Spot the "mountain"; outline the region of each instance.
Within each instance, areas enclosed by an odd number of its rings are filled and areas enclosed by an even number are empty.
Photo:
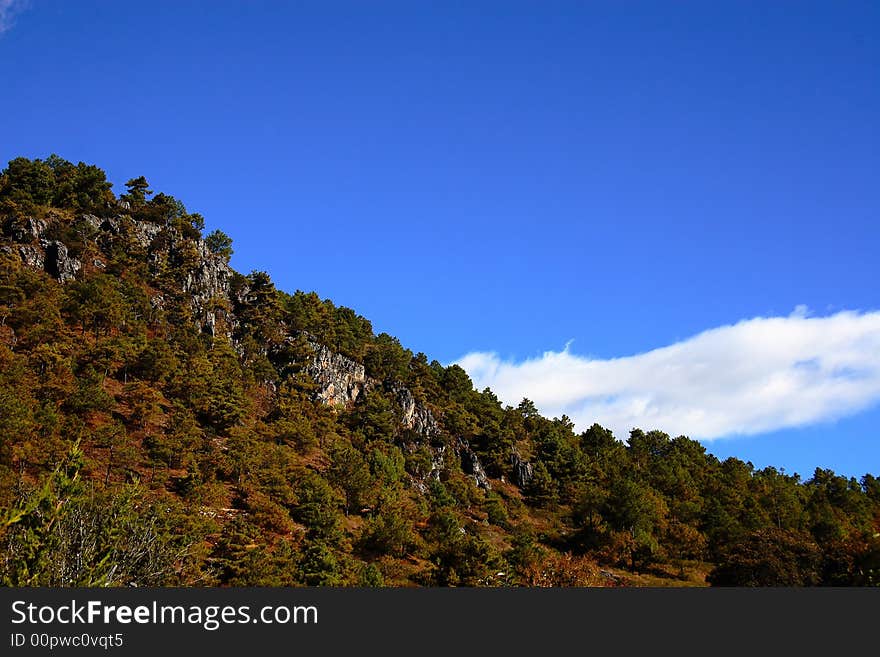
[[[100,168],[51,156],[45,160],[13,159],[0,175],[0,545],[0,581],[11,586],[154,585],[568,586],[663,585],[866,585],[880,582],[880,480],[868,473],[859,482],[820,468],[808,480],[731,458],[720,462],[694,440],[635,429],[624,444],[598,424],[578,434],[568,418],[543,418],[529,400],[504,407],[490,390],[476,391],[464,370],[414,354],[388,334],[375,334],[368,320],[313,293],[278,291],[267,272],[238,273],[228,266],[234,242],[219,230],[204,235],[205,220],[170,195],[152,192],[145,177],[132,178],[118,197]]]

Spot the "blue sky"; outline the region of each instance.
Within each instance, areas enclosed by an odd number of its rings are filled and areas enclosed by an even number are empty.
[[[280,288],[311,290],[357,310],[409,347],[441,361],[469,363],[476,382],[544,400],[542,410],[625,423],[640,414],[675,426],[657,427],[710,438],[709,451],[809,475],[817,464],[851,475],[880,471],[877,258],[880,251],[879,4],[872,2],[593,2],[209,2],[153,2],[146,5],[104,1],[0,0],[1,160],[52,154],[101,165],[116,184],[143,173],[155,189],[174,194],[234,238],[234,267],[269,271]],[[615,388],[586,389],[575,399],[557,384],[598,367]],[[531,387],[504,385],[521,372]]]

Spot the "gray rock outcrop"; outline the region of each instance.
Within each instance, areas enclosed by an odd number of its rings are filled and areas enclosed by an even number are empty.
[[[2,231],[15,242],[21,244],[26,244],[38,242],[42,235],[48,227],[48,223],[44,220],[28,216],[22,217],[14,217],[6,221]]]
[[[403,415],[401,422],[404,428],[409,429],[426,438],[437,437],[441,432],[440,427],[430,410],[423,404],[416,401],[410,390],[397,382],[391,389]]]
[[[163,229],[163,227],[155,223],[140,221],[135,221],[133,224],[133,237],[137,243],[145,249],[149,248],[153,241]]]
[[[44,243],[45,253],[45,271],[63,283],[68,282],[75,279],[76,275],[82,266],[79,260],[70,256],[66,245],[58,240]]]
[[[470,447],[468,442],[462,438],[458,438],[456,446],[461,462],[462,471],[471,476],[478,487],[482,488],[485,490],[491,490],[491,485],[488,477],[477,455]]]
[[[477,486],[485,490],[491,490],[491,483],[477,455],[470,447],[465,439],[459,438],[451,447],[443,444],[439,445],[431,445],[427,448],[431,455],[431,467],[427,475],[421,478],[412,478],[412,484],[415,488],[424,493],[428,490],[427,482],[431,479],[440,480],[443,472],[448,466],[447,459],[452,458],[459,464],[463,472],[471,478]],[[410,444],[409,449],[414,449],[418,446]]]
[[[529,484],[533,477],[533,466],[529,462],[522,459],[518,452],[514,449],[510,453],[511,474],[512,482],[520,488],[524,488]]]
[[[190,296],[193,312],[202,329],[215,336],[219,310],[215,306],[216,300],[229,298],[232,271],[225,260],[211,253],[204,241],[199,241],[197,246],[198,252],[198,263],[194,269],[189,270],[183,282],[183,291]]]
[[[18,251],[19,256],[23,264],[33,269],[37,269],[41,270],[45,269],[45,254],[40,248],[28,244],[28,245],[19,246]]]
[[[352,405],[363,391],[367,381],[365,370],[363,365],[318,343],[310,342],[310,346],[314,349],[314,356],[307,365],[305,369],[318,386],[316,397],[322,402],[329,405]]]

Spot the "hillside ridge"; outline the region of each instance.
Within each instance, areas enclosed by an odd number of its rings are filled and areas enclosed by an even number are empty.
[[[233,306],[235,302],[241,303],[249,291],[246,285],[239,289],[236,298],[232,298],[231,281],[234,274],[240,277],[221,256],[211,253],[204,239],[193,240],[198,255],[182,282],[182,293],[189,297],[194,319],[201,330],[213,336],[220,320],[237,351],[242,350],[233,335],[237,320],[234,311],[222,311],[217,303],[220,299]],[[303,365],[317,385],[314,398],[328,405],[352,407],[360,394],[382,384],[367,375],[364,365],[321,344],[315,336],[301,331],[313,353]],[[44,271],[61,283],[74,281],[84,264],[71,255],[65,242],[46,238],[52,222],[29,217],[6,219],[2,232],[18,243],[18,254],[25,266]],[[125,213],[103,219],[85,213],[74,219],[94,228],[94,243],[105,258],[113,251],[113,237],[124,231],[147,253],[152,278],[160,273],[161,263],[181,258],[178,246],[180,236],[171,231],[171,240],[157,240],[162,233],[172,228],[169,221],[164,225],[134,219]],[[430,409],[423,403],[415,400],[411,392],[399,382],[392,381],[387,386],[401,409],[401,425],[425,441],[438,436],[441,430]],[[491,485],[478,457],[462,437],[454,442],[453,453],[478,486],[490,490]],[[437,479],[443,466],[445,447],[432,447],[432,467],[429,475]],[[165,298],[159,292],[149,298],[152,308],[162,308]],[[90,265],[100,270],[104,268],[104,259],[94,256]],[[16,252],[15,246],[3,245],[0,250],[10,255]],[[296,340],[300,332],[281,338],[286,343]],[[130,210],[128,202],[122,201],[117,204],[120,211]],[[415,485],[424,489],[424,481],[414,481]]]

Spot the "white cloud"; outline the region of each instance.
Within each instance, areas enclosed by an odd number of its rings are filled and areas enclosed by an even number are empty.
[[[496,353],[472,352],[456,362],[469,373],[478,389],[489,386],[504,402],[515,406],[522,398],[530,398],[545,415],[554,416],[568,415],[581,430],[596,422],[612,429],[618,438],[627,438],[630,428],[660,429],[670,434],[706,439],[739,434],[754,434],[841,418],[863,410],[880,400],[880,312],[841,312],[827,317],[811,317],[805,307],[799,305],[790,316],[751,319],[706,331],[688,339],[638,355],[612,359],[594,359],[570,353],[569,347],[521,362],[504,361]]]
[[[15,16],[26,7],[28,0],[0,0],[0,35],[12,27],[13,21]]]

